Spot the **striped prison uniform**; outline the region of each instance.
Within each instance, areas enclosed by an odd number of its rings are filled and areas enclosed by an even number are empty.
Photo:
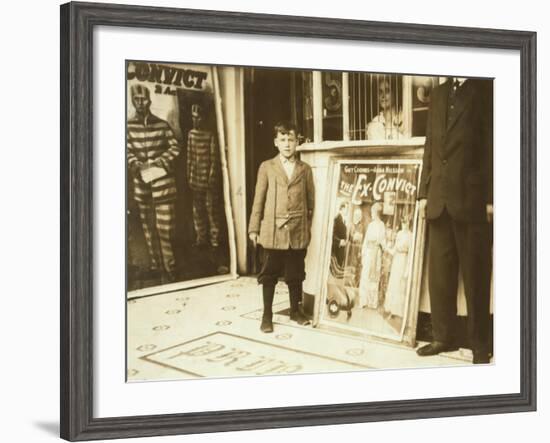
[[[196,243],[202,245],[210,243],[213,247],[219,246],[220,236],[220,198],[219,191],[220,187],[221,171],[220,157],[215,137],[209,130],[191,129],[188,134],[187,155],[187,179],[193,195],[193,220],[196,237]]]
[[[180,152],[180,148],[171,128],[167,122],[150,113],[142,122],[137,117],[127,121],[127,157],[129,170],[133,171],[134,197],[138,205],[144,234],[147,244],[152,270],[158,270],[162,268],[169,274],[173,274],[175,267],[175,261],[172,244],[175,227],[175,201],[177,197],[177,192],[175,180],[173,173],[173,163],[175,158]],[[137,166],[141,164],[154,164],[164,168],[168,174],[149,183],[143,182]]]

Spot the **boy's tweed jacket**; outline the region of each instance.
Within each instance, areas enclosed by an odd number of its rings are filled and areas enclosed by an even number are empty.
[[[259,169],[248,233],[259,233],[259,242],[265,249],[306,249],[310,241],[311,231],[311,223],[314,207],[314,184],[311,166],[297,159],[292,177],[289,180],[282,165],[279,155],[262,163]]]

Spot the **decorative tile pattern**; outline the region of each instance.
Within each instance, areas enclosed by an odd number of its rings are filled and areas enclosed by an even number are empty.
[[[164,312],[168,315],[175,315],[181,313],[181,310],[179,309],[171,309]]]
[[[215,323],[218,326],[228,326],[232,324],[232,322],[227,320],[222,320],[224,321],[219,321]]]
[[[171,328],[170,327],[169,325],[160,325],[152,328],[155,331],[165,331]]]
[[[254,278],[243,277],[236,281],[230,281],[214,285],[191,288],[177,292],[128,300],[128,324],[128,382],[167,379],[171,380],[204,377],[224,377],[292,373],[321,373],[334,371],[364,370],[368,368],[400,368],[469,365],[472,360],[465,362],[457,356],[444,355],[420,358],[416,357],[415,349],[369,341],[364,337],[351,336],[328,330],[299,325],[289,319],[289,303],[285,284],[279,284],[277,288],[280,297],[276,298],[273,306],[274,334],[265,334],[260,331],[260,321],[263,312],[261,290]],[[194,346],[217,346],[221,350],[208,356],[212,361],[191,359],[184,355],[168,360],[166,352],[175,346],[185,352],[202,352]]]
[[[364,349],[358,348],[351,348],[353,349],[348,349],[346,352],[347,355],[354,356],[360,356],[364,354],[365,353]]]

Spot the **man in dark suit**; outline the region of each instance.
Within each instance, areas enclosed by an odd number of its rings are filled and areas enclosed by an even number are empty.
[[[342,202],[339,207],[339,212],[334,221],[333,231],[332,248],[332,254],[336,259],[339,266],[343,267],[345,263],[345,256],[348,233],[346,222],[348,207],[348,202]]]
[[[433,335],[433,342],[418,349],[417,355],[427,356],[457,349],[456,338],[457,295],[459,267],[463,278],[468,314],[468,332],[474,363],[489,363],[490,291],[492,242],[493,184],[493,80],[452,78],[433,90],[428,117],[427,132],[419,194],[421,213],[427,217],[429,234],[429,287]]]

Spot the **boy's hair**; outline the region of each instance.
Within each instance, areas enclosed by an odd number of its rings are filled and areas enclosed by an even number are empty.
[[[285,134],[289,134],[292,130],[297,137],[298,133],[296,125],[288,121],[279,121],[274,125],[273,130],[273,134],[274,138],[276,138],[278,133]]]

